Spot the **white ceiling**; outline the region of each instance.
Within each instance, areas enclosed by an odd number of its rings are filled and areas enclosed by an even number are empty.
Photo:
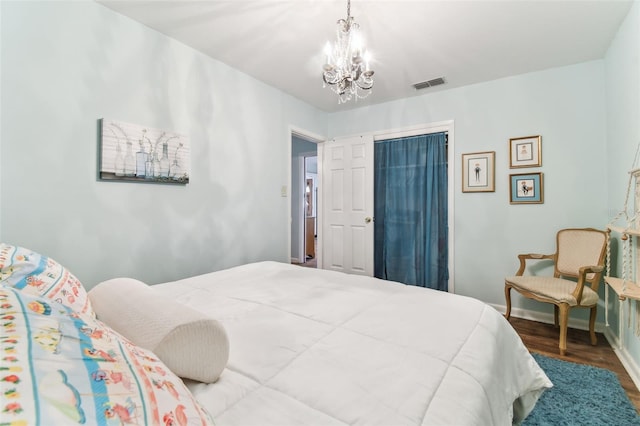
[[[490,0],[352,0],[351,14],[361,26],[367,48],[373,54],[372,67],[375,72],[373,93],[366,99],[338,106],[337,97],[329,88],[322,88],[321,70],[324,62],[322,51],[327,41],[334,41],[336,19],[346,18],[347,0],[219,0],[179,1],[97,0],[106,6],[254,77],[324,111],[332,112],[520,74],[602,58],[631,5],[633,0],[536,0]],[[440,77],[445,77],[446,85],[415,91],[412,84]]]

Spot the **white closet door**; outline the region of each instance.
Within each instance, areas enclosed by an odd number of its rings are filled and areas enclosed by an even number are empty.
[[[322,262],[324,268],[355,274],[373,276],[373,245],[374,237],[373,214],[373,136],[358,136],[358,137],[342,138],[325,142],[323,149],[322,169],[323,177],[323,233]]]

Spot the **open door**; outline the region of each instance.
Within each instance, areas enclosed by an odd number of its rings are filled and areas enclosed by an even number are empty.
[[[326,141],[321,149],[322,190],[322,231],[323,241],[321,246],[322,254],[322,267],[354,274],[373,276],[373,244],[374,238],[373,215],[373,150],[373,136],[359,136]]]

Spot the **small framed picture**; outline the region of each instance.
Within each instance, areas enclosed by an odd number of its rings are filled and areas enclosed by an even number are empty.
[[[542,165],[541,148],[541,136],[532,136],[513,138],[510,139],[510,168],[531,167],[538,167]]]
[[[480,152],[476,153],[462,154],[462,192],[495,192],[495,151],[489,152]]]
[[[531,173],[529,174],[514,174],[510,175],[510,204],[540,204],[544,202],[543,191],[543,173]]]

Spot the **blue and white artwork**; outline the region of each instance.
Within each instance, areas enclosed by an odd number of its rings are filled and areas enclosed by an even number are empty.
[[[188,137],[173,131],[164,130],[102,118],[101,123],[101,139],[100,180],[112,180],[185,184],[189,183],[190,167],[190,146]]]

